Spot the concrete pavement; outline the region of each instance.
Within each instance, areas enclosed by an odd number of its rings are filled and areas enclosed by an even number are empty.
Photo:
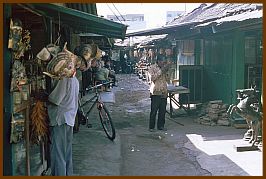
[[[80,127],[80,131],[74,135],[73,153],[74,173],[83,176],[262,176],[262,151],[253,151],[237,152],[233,146],[237,144],[243,143],[242,137],[246,130],[232,127],[218,126],[206,126],[193,122],[194,116],[187,116],[170,119],[167,114],[166,125],[168,131],[149,132],[147,128],[148,124],[150,105],[150,99],[148,93],[148,86],[133,75],[118,75],[118,87],[113,88],[111,92],[104,94],[103,98],[105,98],[114,123],[116,127],[117,135],[116,139],[112,143],[105,135],[99,121],[97,111],[93,110],[89,117],[92,124],[92,128]],[[184,126],[178,124],[184,124]]]

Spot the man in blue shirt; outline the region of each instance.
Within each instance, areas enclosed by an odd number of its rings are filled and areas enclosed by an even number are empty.
[[[73,128],[75,121],[75,117],[77,112],[78,106],[79,83],[76,77],[71,78],[64,78],[60,80],[56,81],[56,85],[49,97],[50,104],[48,106],[48,114],[50,119],[51,151],[51,170],[53,176],[69,176],[73,175],[72,152]]]
[[[82,63],[81,59],[70,52],[64,47],[63,52],[58,53],[56,57],[50,61],[47,67],[48,72],[51,72],[53,78],[52,91],[48,98],[48,114],[50,121],[50,129],[51,145],[50,149],[51,161],[51,174],[54,176],[69,176],[73,175],[72,150],[73,133],[73,129],[75,121],[75,117],[77,113],[78,106],[79,84],[79,80],[75,77],[77,68],[85,69],[86,64]]]

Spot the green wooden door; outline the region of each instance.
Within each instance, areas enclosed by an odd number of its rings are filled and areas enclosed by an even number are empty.
[[[203,102],[202,101],[203,93],[203,66],[199,65],[180,65],[179,68],[179,84],[182,86],[189,88],[190,92],[189,99],[190,97],[190,103],[194,104]],[[180,102],[183,103],[186,101],[185,96],[180,95]]]

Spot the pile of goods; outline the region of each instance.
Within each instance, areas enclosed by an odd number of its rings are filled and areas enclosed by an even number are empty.
[[[202,105],[200,108],[199,115],[198,113],[198,118],[194,120],[196,122],[205,125],[215,126],[216,125],[224,126],[228,126],[230,125],[230,121],[226,112],[228,105],[222,103],[222,100],[216,100],[214,101],[208,101],[210,102],[206,104],[202,104]]]

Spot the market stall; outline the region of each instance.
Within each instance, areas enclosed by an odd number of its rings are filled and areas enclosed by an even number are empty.
[[[4,52],[4,110],[5,108],[3,128],[4,146],[4,175],[45,175],[49,167],[49,120],[47,116],[46,102],[47,96],[51,90],[51,82],[53,78],[61,75],[55,71],[55,64],[59,62],[55,60],[58,54],[66,48],[66,52],[74,55],[74,48],[80,45],[80,38],[79,33],[84,32],[95,32],[94,29],[99,29],[98,34],[110,36],[108,37],[124,38],[126,26],[101,18],[97,16],[69,8],[62,4],[12,4],[4,4],[4,28]],[[101,51],[96,44],[90,46],[91,50],[88,59],[92,58],[96,58]],[[78,60],[72,65],[77,66],[77,63],[89,63],[89,61]],[[80,25],[76,26],[69,19],[73,19]],[[84,4],[84,6],[93,6],[93,4]],[[103,27],[108,27],[108,30]]]

